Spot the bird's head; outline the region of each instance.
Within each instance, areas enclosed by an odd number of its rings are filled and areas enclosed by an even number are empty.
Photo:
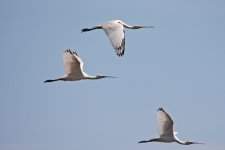
[[[100,79],[105,78],[105,76],[99,75],[98,76],[97,74],[96,79]]]
[[[185,145],[198,144],[205,144],[203,143],[195,142],[191,141],[187,141],[186,140]]]
[[[96,79],[109,78],[116,78],[118,77],[110,76],[97,75],[96,78]]]
[[[127,24],[120,20],[115,20],[112,22],[118,23],[124,25],[125,25]]]
[[[122,22],[123,23],[121,20],[117,19],[112,21],[114,22],[121,23]]]
[[[154,28],[154,26],[144,26],[134,25],[133,28],[134,29],[147,28]]]

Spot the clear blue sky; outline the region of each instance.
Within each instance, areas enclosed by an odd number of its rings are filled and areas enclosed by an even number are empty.
[[[1,76],[0,81],[1,90],[0,95],[0,150],[106,150],[145,150],[154,149],[161,150],[165,149],[170,150],[208,150],[213,149],[224,150],[225,122],[225,0],[170,0],[148,0],[128,1],[115,0],[111,1],[99,0],[94,1],[62,0],[0,0],[0,7],[0,48],[1,52],[0,59]],[[89,74],[117,75],[118,79],[106,79],[94,81],[59,82],[44,84],[44,80],[58,77],[64,74],[62,55],[66,47],[76,50],[85,62],[84,69]],[[124,57],[118,58],[103,31],[94,31],[82,34],[80,30],[85,27],[91,27],[114,19],[120,19],[131,25],[154,25],[155,29],[131,30],[126,30],[126,49]],[[161,106],[171,115],[175,123],[174,127],[180,139],[197,141],[207,143],[203,145],[182,146],[175,143],[169,144],[158,143],[138,144],[138,141],[158,136],[156,130],[156,109]]]

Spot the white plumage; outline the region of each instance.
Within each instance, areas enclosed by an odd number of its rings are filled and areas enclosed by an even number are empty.
[[[157,112],[157,121],[158,133],[160,137],[160,138],[164,138],[169,137],[173,135],[173,121],[167,113],[161,108],[159,108]]]
[[[166,142],[164,143],[176,142],[183,145],[198,144],[204,144],[202,143],[194,142],[190,141],[186,141],[186,142],[179,140],[177,136],[176,137],[177,132],[174,132],[173,129],[173,121],[169,115],[165,112],[163,108],[159,108],[157,111],[157,123],[159,138],[155,138],[148,140],[141,141],[138,143],[154,142]]]
[[[72,50],[68,49],[64,52],[63,59],[64,57],[64,67],[66,73],[67,74],[60,78],[47,80],[44,82],[52,82],[61,80],[64,81],[73,81],[85,79],[94,79],[109,78],[114,78],[116,77],[108,76],[104,76],[100,75],[94,76],[89,75],[83,71],[83,66],[84,64],[82,60],[75,51],[70,51]]]
[[[153,26],[140,26],[136,25],[134,26],[130,26],[120,20],[114,20],[101,24],[103,25],[98,25],[91,28],[85,28],[80,31],[85,32],[97,29],[103,29],[106,34],[108,37],[115,51],[118,56],[123,56],[125,51],[125,33],[124,28],[134,29],[147,28],[153,28]]]

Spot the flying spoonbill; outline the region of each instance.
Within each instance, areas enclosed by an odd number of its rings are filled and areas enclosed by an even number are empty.
[[[163,142],[167,143],[176,142],[183,145],[198,144],[204,144],[202,143],[194,142],[190,141],[186,141],[186,142],[179,140],[177,136],[176,137],[177,132],[173,132],[173,121],[169,115],[160,107],[157,111],[157,120],[158,132],[160,137],[159,138],[155,138],[147,140],[141,141],[138,143],[155,142]]]
[[[108,37],[115,51],[118,56],[123,56],[125,51],[125,33],[124,28],[132,29],[149,28],[153,28],[153,26],[142,26],[136,25],[132,26],[128,25],[122,21],[120,20],[115,20],[107,22],[106,22],[100,25],[95,26],[91,28],[85,28],[80,31],[85,32],[97,29],[103,29],[106,34]]]
[[[117,77],[108,76],[96,75],[98,76],[93,76],[86,74],[83,70],[83,63],[82,59],[78,56],[77,52],[73,51],[72,51],[69,49],[67,49],[64,53],[64,66],[66,74],[62,77],[56,79],[52,79],[44,81],[44,83],[49,82],[60,81],[58,80],[67,81],[73,81],[87,79],[91,79],[96,80],[94,79],[111,78],[115,78]]]

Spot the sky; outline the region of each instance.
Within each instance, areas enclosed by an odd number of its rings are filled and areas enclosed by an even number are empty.
[[[161,150],[165,149],[170,150],[207,150],[211,149],[224,150],[225,124],[225,35],[225,0],[170,0],[141,0],[137,1],[119,0],[108,1],[104,0],[87,1],[73,0],[19,0],[0,0],[0,7],[0,48],[1,52],[0,59],[1,76],[0,83],[0,150],[7,150],[107,150],[145,150],[154,149]],[[151,25],[156,28],[150,29],[130,30],[126,28],[126,46],[125,55],[120,58],[116,55],[107,37],[103,31],[99,30],[81,33],[82,28],[95,26],[114,19],[119,19],[130,25]],[[68,48],[75,50],[84,61],[84,70],[89,74],[94,75],[98,74],[116,76],[116,79],[91,80],[67,82],[60,81],[52,83],[43,83],[43,81],[64,75],[63,60],[63,52]],[[185,146],[174,143],[154,143],[138,144],[139,141],[157,137],[156,110],[162,106],[170,115],[174,121],[174,130],[178,132],[178,137],[182,140],[189,140],[206,143],[203,145],[195,145]]]

